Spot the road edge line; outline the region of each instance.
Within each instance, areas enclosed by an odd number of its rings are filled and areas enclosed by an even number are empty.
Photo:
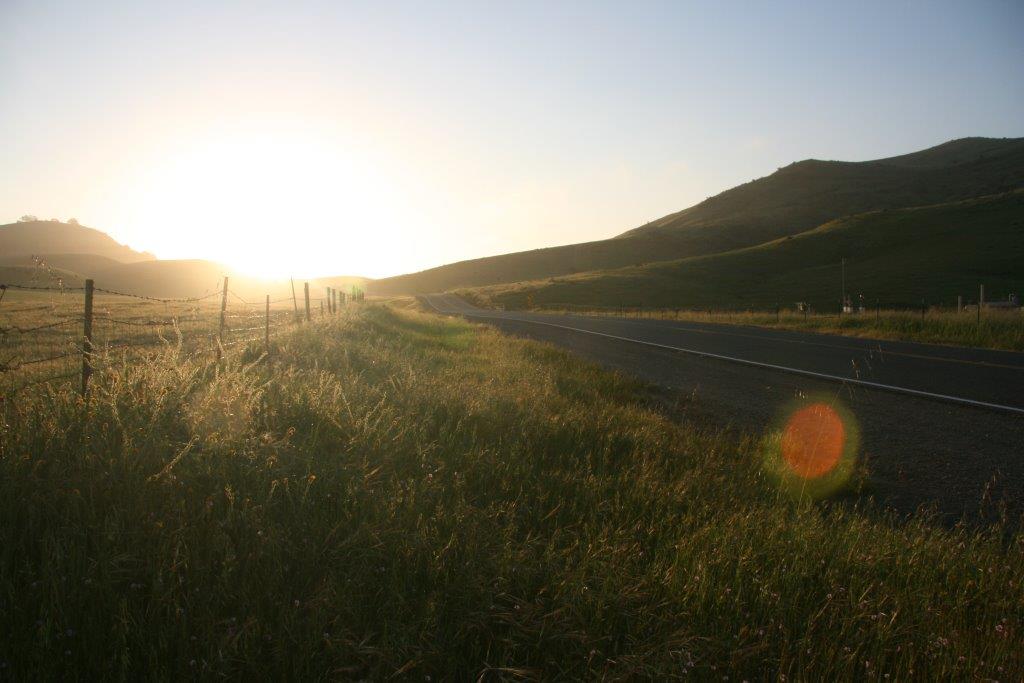
[[[1002,405],[942,394],[833,375],[744,359],[636,339],[541,321],[502,316],[491,316],[465,312],[448,314],[497,320],[505,320],[546,326],[664,349],[687,354],[789,373],[896,393],[900,393],[919,397],[1024,415],[1024,408]],[[427,298],[428,304],[439,313],[443,313]]]

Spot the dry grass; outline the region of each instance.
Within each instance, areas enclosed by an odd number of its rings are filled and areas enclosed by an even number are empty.
[[[251,347],[219,367],[208,359],[166,354],[146,364],[109,365],[99,375],[89,404],[63,388],[44,388],[1,405],[0,447],[0,675],[16,678],[406,678],[442,680],[538,678],[866,679],[1019,679],[1024,673],[1020,644],[1024,598],[1024,537],[1005,529],[942,529],[925,516],[899,521],[855,504],[825,506],[783,494],[763,470],[761,442],[740,442],[708,425],[675,422],[660,412],[641,386],[544,345],[503,337],[490,330],[415,312],[370,306],[280,335],[269,358]]]

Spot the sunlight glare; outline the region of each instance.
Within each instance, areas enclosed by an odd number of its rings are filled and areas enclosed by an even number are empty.
[[[135,180],[138,190],[124,196],[135,196],[134,220],[146,227],[154,252],[161,258],[199,257],[217,261],[248,275],[273,278],[388,271],[386,245],[379,244],[379,228],[400,228],[412,223],[404,213],[400,187],[352,145],[329,135],[316,136],[289,127],[239,128],[239,130],[198,139],[160,160]]]

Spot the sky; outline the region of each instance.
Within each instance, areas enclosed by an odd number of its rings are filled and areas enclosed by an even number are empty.
[[[863,160],[905,153],[964,136],[1024,137],[1024,4],[1018,1],[928,2],[471,2],[64,2],[0,0],[0,147],[0,223],[27,214],[77,220],[160,258],[210,258],[259,276],[394,275],[468,258],[610,237],[804,158]]]

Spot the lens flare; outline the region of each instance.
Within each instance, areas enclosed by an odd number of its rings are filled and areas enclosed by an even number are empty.
[[[845,427],[838,413],[828,405],[821,403],[816,403],[799,410],[790,417],[782,436],[781,448],[784,459],[793,472],[801,477],[810,479],[824,476],[833,470],[842,458],[845,440]]]
[[[850,487],[859,450],[859,430],[854,416],[836,397],[822,394],[815,396],[804,396],[790,404],[781,412],[777,428],[766,434],[763,453],[765,470],[783,490],[798,498],[822,499]]]

